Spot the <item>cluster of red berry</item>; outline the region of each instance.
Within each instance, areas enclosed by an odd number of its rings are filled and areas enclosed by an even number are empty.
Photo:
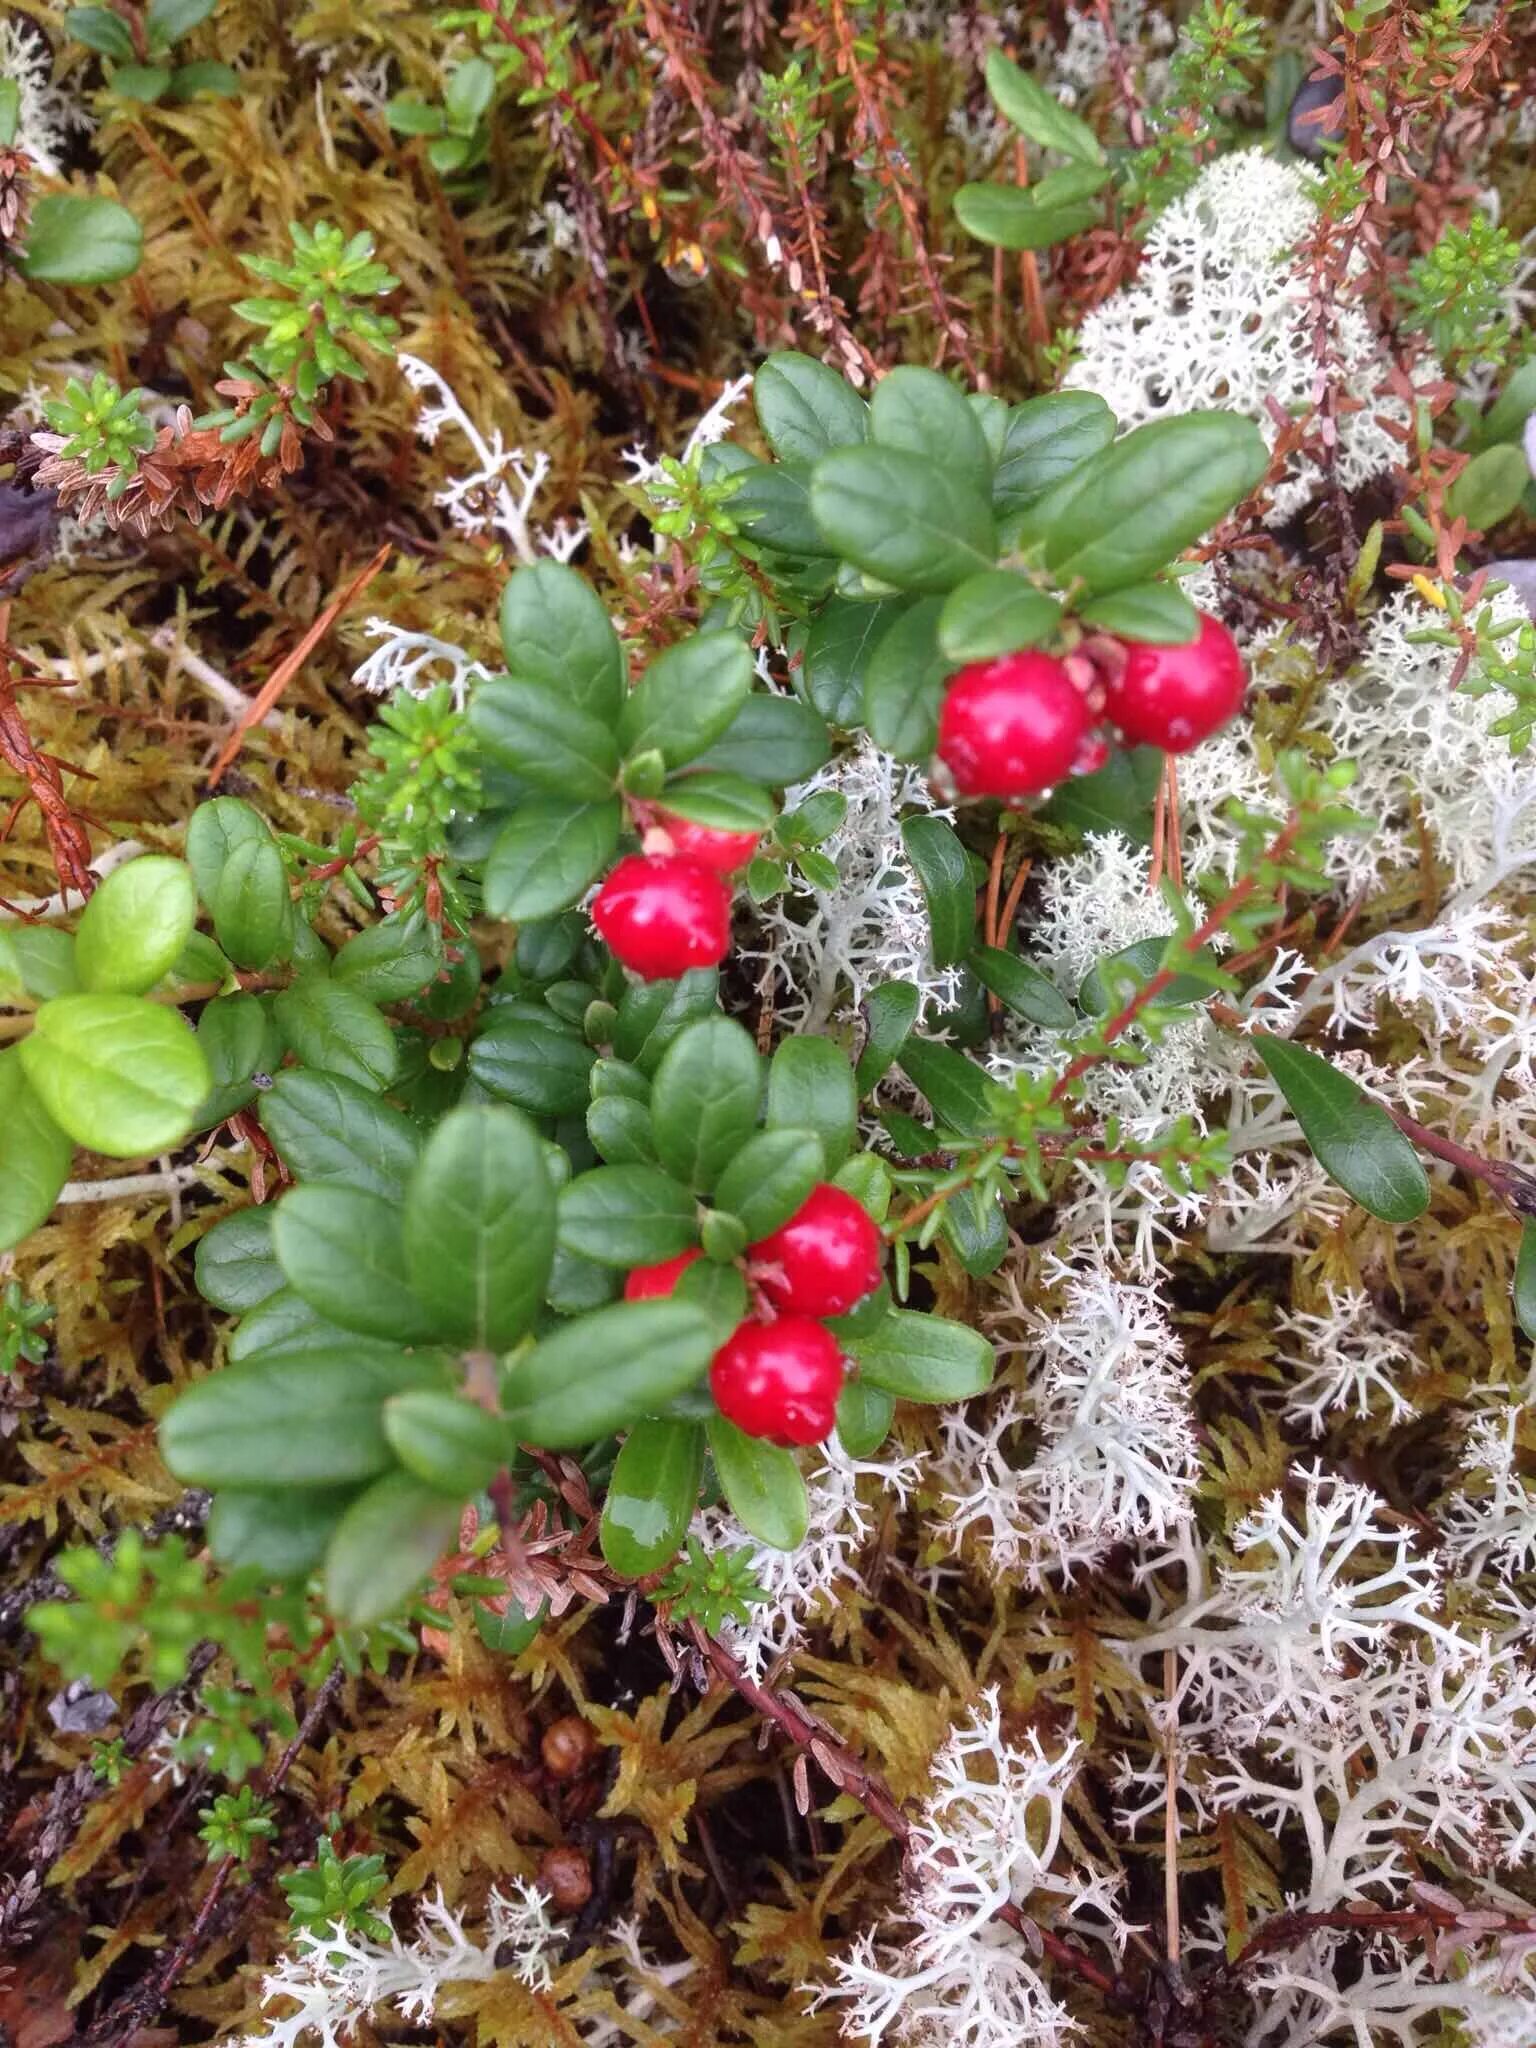
[[[714,829],[659,811],[645,836],[645,851],[620,859],[599,889],[591,910],[594,926],[619,961],[645,979],[674,979],[691,969],[716,965],[729,949],[731,890],[726,879],[753,858],[759,835]]]
[[[1198,637],[1183,646],[1101,639],[1102,658],[1070,657],[1064,660],[1036,651],[1017,652],[964,668],[951,680],[940,715],[938,752],[961,796],[1013,799],[1041,794],[1069,775],[1090,772],[1103,764],[1109,748],[1098,727],[1107,722],[1129,743],[1152,745],[1173,753],[1185,753],[1226,723],[1241,707],[1247,681],[1241,655],[1227,630],[1216,619],[1201,613]]]
[[[711,1390],[720,1412],[746,1434],[787,1446],[822,1442],[832,1431],[847,1364],[836,1338],[821,1319],[847,1314],[877,1287],[881,1278],[883,1245],[878,1227],[855,1198],[831,1183],[818,1183],[798,1210],[773,1233],[749,1247],[745,1256],[754,1309],[715,1354],[710,1369]],[[626,1301],[670,1296],[682,1274],[702,1253],[691,1249],[669,1260],[630,1271],[623,1291]]]

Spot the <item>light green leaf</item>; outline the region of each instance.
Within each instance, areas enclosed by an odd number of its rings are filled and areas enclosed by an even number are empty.
[[[182,861],[150,853],[128,861],[107,875],[84,908],[75,935],[75,963],[81,987],[88,991],[139,995],[155,985],[179,957],[194,927],[197,904],[192,870]]]
[[[102,285],[129,276],[138,268],[142,255],[142,231],[136,218],[126,208],[109,199],[54,192],[40,197],[33,204],[25,254],[18,263],[22,274],[34,280],[80,286]]]
[[[1024,188],[987,182],[972,182],[959,187],[953,202],[956,217],[967,232],[987,245],[1017,251],[1047,249],[1096,224],[1102,218],[1103,206],[1088,197],[1048,197],[1040,187]],[[1105,182],[1108,173],[1094,173],[1087,181],[1093,190]]]
[[[28,1084],[17,1048],[0,1052],[0,1252],[12,1249],[46,1221],[68,1176],[73,1150],[69,1137],[46,1112]]]
[[[1520,1328],[1527,1337],[1536,1340],[1536,1220],[1528,1218],[1523,1220],[1513,1288],[1513,1308]]]
[[[1001,51],[994,48],[988,55],[985,68],[986,88],[1004,118],[1040,148],[1056,150],[1083,164],[1095,165],[1104,163],[1104,151],[1092,129]]]
[[[136,996],[85,993],[59,997],[39,1007],[31,1034],[21,1043],[20,1054],[26,1077],[42,1108],[75,1142],[110,1157],[141,1158],[169,1149],[187,1135],[211,1083],[207,1065],[192,1028],[178,1012]]]
[[[250,971],[259,971],[292,953],[294,910],[286,872],[277,844],[268,836],[244,838],[230,849],[221,866],[208,902],[219,944],[235,964]]]

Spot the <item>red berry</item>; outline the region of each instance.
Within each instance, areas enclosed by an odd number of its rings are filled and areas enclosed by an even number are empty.
[[[1058,659],[1026,650],[962,668],[949,685],[940,714],[938,751],[962,796],[1013,798],[1039,794],[1072,772],[1089,734],[1091,719],[1087,705]]]
[[[626,1277],[622,1297],[627,1301],[671,1297],[682,1273],[702,1255],[699,1249],[691,1248],[676,1256],[657,1263],[632,1269]]]
[[[620,961],[646,979],[672,979],[691,969],[717,964],[729,948],[731,893],[722,879],[696,862],[675,855],[629,855],[619,862],[602,885],[592,906],[592,922]]]
[[[830,1183],[818,1184],[795,1214],[766,1238],[749,1248],[758,1288],[780,1308],[798,1315],[816,1317],[845,1315],[881,1282],[883,1244],[880,1231],[865,1209],[849,1194]]]
[[[1243,705],[1247,677],[1242,657],[1227,628],[1209,615],[1202,614],[1198,638],[1184,646],[1126,642],[1126,662],[1120,675],[1108,684],[1108,712],[1129,742],[1156,746],[1178,754],[1189,750],[1229,721]]]
[[[760,835],[752,832],[733,832],[712,828],[660,811],[656,821],[665,831],[676,853],[722,875],[734,873],[746,865],[756,852]]]
[[[787,1445],[808,1444],[824,1441],[835,1425],[837,1400],[843,1383],[845,1360],[834,1338],[821,1324],[803,1316],[786,1315],[770,1323],[743,1322],[715,1355],[710,1368],[711,1390],[722,1414],[748,1435]]]

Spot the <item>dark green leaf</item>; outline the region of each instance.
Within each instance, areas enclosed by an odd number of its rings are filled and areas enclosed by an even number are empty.
[[[438,1389],[415,1389],[391,1396],[384,1404],[382,1414],[384,1434],[403,1467],[457,1502],[483,1491],[500,1469],[514,1458],[518,1444],[507,1423],[461,1395]]]
[[[1320,1165],[1364,1208],[1384,1220],[1401,1223],[1415,1220],[1430,1204],[1430,1184],[1415,1149],[1382,1107],[1367,1098],[1356,1082],[1320,1056],[1275,1035],[1254,1032],[1251,1043],[1291,1109]]]
[[[819,610],[807,637],[799,684],[814,709],[831,724],[845,728],[854,726],[864,719],[864,677],[875,646],[903,608],[904,600],[895,599],[864,603],[834,597]]]
[[[1090,592],[1099,593],[1143,582],[1211,528],[1257,486],[1269,466],[1267,448],[1255,422],[1228,412],[1194,412],[1142,425],[1103,451],[1035,506],[1030,519],[1044,537],[1046,562],[1060,584],[1080,579]]]
[[[710,1317],[716,1347],[726,1342],[748,1314],[747,1282],[740,1266],[710,1257],[706,1248],[706,1256],[691,1263],[678,1278],[671,1297],[699,1308]],[[705,1217],[704,1235],[725,1223],[737,1225],[737,1235],[744,1238],[739,1219],[729,1218],[720,1210]],[[684,1398],[707,1403],[713,1400],[702,1386]]]
[[[137,995],[153,987],[178,959],[195,925],[197,901],[192,871],[184,862],[152,853],[135,858],[114,869],[97,888],[82,912],[75,934],[75,964],[80,986],[89,991]]]
[[[19,262],[22,274],[35,280],[78,286],[99,285],[127,277],[138,268],[142,255],[142,231],[137,220],[126,208],[109,199],[54,192],[37,198],[32,209],[25,254]]]
[[[622,1278],[620,1270],[575,1255],[557,1246],[547,1293],[548,1304],[557,1314],[565,1316],[579,1315],[611,1302],[620,1289]]]
[[[863,1005],[868,1036],[856,1070],[856,1088],[860,1096],[868,1095],[896,1059],[916,1023],[921,1003],[920,991],[912,984],[897,980],[884,983],[873,989]]]
[[[1067,778],[1037,815],[1047,821],[1081,833],[1116,831],[1136,843],[1149,845],[1152,835],[1152,808],[1165,763],[1162,752],[1152,747],[1113,751],[1105,767],[1088,775]]]
[[[579,1035],[547,1009],[528,1015],[493,1009],[484,1027],[469,1045],[469,1070],[476,1081],[492,1095],[536,1116],[581,1115],[587,1102],[589,1077],[595,1054]]]
[[[720,1414],[708,1422],[708,1439],[715,1470],[727,1503],[742,1526],[760,1542],[779,1550],[793,1550],[804,1540],[808,1526],[808,1503],[803,1479],[792,1453],[760,1438],[749,1437]]]
[[[653,1074],[666,1049],[689,1022],[717,1010],[718,972],[712,968],[691,970],[676,980],[631,984],[620,1001],[613,1031],[613,1051],[619,1059],[638,1068],[646,1077]]]
[[[1513,1292],[1514,1313],[1520,1328],[1527,1337],[1536,1340],[1536,1221],[1528,1218],[1523,1222],[1517,1259]]]
[[[981,428],[962,391],[937,371],[914,366],[898,366],[876,384],[869,410],[872,441],[880,446],[904,450],[953,473],[985,496],[991,488],[992,462]]]
[[[442,1361],[345,1339],[329,1350],[313,1347],[259,1356],[209,1375],[180,1396],[161,1420],[158,1446],[168,1469],[185,1484],[210,1487],[251,1485],[258,1478],[263,1488],[330,1488],[358,1483],[388,1469],[393,1460],[382,1426],[382,1403],[407,1388],[442,1385]]]
[[[239,76],[230,66],[218,61],[201,61],[178,66],[171,74],[169,89],[171,98],[178,102],[188,102],[202,93],[225,98],[239,97],[241,89]]]
[[[45,1222],[68,1176],[73,1152],[71,1140],[43,1108],[27,1082],[17,1049],[0,1052],[0,1251],[10,1250]]]
[[[895,617],[871,655],[865,673],[863,716],[875,744],[904,761],[926,761],[933,752],[945,682],[954,665],[944,657],[937,643],[937,626],[944,606],[939,598],[929,598],[912,605]]]
[[[996,1123],[996,1112],[992,1105],[992,1083],[982,1069],[950,1047],[926,1039],[909,1039],[900,1054],[900,1065],[928,1101],[939,1123],[962,1136],[989,1132]]]
[[[704,1431],[694,1422],[643,1419],[630,1430],[616,1462],[601,1517],[601,1547],[607,1563],[624,1577],[639,1578],[664,1568],[685,1537],[697,1501],[704,1459]]]
[[[264,1352],[279,1350],[289,1354],[305,1346],[328,1349],[347,1342],[347,1333],[318,1315],[299,1295],[284,1285],[244,1314],[230,1334],[225,1355],[232,1364]]]
[[[1061,602],[1038,590],[1022,576],[1006,570],[988,570],[966,580],[945,598],[937,623],[937,642],[942,653],[952,665],[981,660],[1037,645],[1051,633],[1062,615]]]
[[[766,832],[774,821],[774,807],[769,793],[760,784],[735,774],[708,770],[670,780],[662,792],[661,802],[669,813],[718,830],[732,832]]]
[[[988,53],[985,69],[987,89],[1004,118],[1040,148],[1057,150],[1082,163],[1092,165],[1104,162],[1104,151],[1091,127],[1063,106],[1057,98],[998,49]]]
[[[967,851],[950,825],[939,817],[917,813],[901,821],[902,843],[921,885],[929,914],[931,959],[936,967],[953,965],[964,959],[971,949],[976,921],[975,893]]]
[[[478,1104],[453,1109],[433,1131],[413,1172],[406,1199],[404,1231],[406,1275],[418,1300],[435,1316],[440,1334],[480,1349],[505,1350],[530,1327],[542,1301],[554,1252],[554,1191],[545,1162],[543,1141],[526,1118],[506,1106]]]
[[[942,1229],[944,1236],[967,1273],[974,1277],[982,1277],[996,1271],[1007,1255],[1009,1239],[1006,1217],[1001,1203],[994,1194],[978,1196],[975,1189],[964,1189],[951,1196],[944,1208]]]
[[[618,725],[619,740],[627,757],[655,748],[671,769],[693,760],[726,734],[751,691],[752,657],[740,635],[724,630],[697,633],[667,650],[652,662],[624,705]]]
[[[116,67],[109,81],[109,89],[118,96],[146,104],[154,104],[169,89],[172,79],[172,71],[165,66],[129,64]]]
[[[391,916],[351,937],[334,957],[331,977],[377,1005],[406,1000],[434,982],[444,962],[442,928],[430,921],[420,909]]]
[[[745,699],[726,732],[697,759],[697,767],[728,771],[776,788],[788,787],[815,773],[830,758],[831,744],[825,721],[813,707],[796,698],[753,693]]]
[[[203,1129],[222,1121],[250,1103],[258,1092],[252,1077],[257,1072],[270,1073],[282,1059],[282,1042],[269,1005],[252,995],[238,994],[215,999],[204,1006],[196,1028],[198,1040],[209,1069],[212,1089],[197,1111],[196,1126]]]
[[[323,1317],[348,1331],[410,1344],[441,1334],[437,1318],[417,1298],[406,1281],[401,1212],[394,1204],[362,1190],[304,1185],[292,1189],[275,1208],[272,1243],[287,1283]]]
[[[1168,938],[1155,936],[1137,942],[1095,963],[1080,986],[1077,999],[1080,1009],[1091,1016],[1108,1016],[1128,999],[1127,992],[1159,973]],[[1193,974],[1178,974],[1155,999],[1162,1006],[1182,1006],[1206,1000],[1214,991],[1210,981]],[[1202,949],[1199,958],[1209,967],[1217,966],[1216,956],[1208,949]]]
[[[276,997],[276,1017],[286,1042],[303,1064],[351,1081],[358,1086],[381,1092],[395,1075],[397,1054],[393,1030],[377,1008],[355,991],[316,973],[306,974]]]
[[[991,1383],[995,1364],[992,1346],[978,1331],[935,1315],[893,1309],[867,1339],[849,1342],[848,1348],[856,1362],[862,1379],[898,1398],[927,1403],[954,1402],[985,1391]]]
[[[58,997],[37,1009],[31,1034],[21,1042],[20,1055],[25,1075],[42,1109],[77,1143],[110,1157],[138,1159],[168,1150],[186,1136],[209,1089],[209,1071],[193,1030],[179,1013],[140,997],[111,994],[78,994]]]
[[[993,481],[993,502],[999,515],[1012,512],[1040,497],[1114,440],[1117,421],[1107,404],[1095,393],[1071,391],[1049,394],[1017,404],[1010,410],[1003,450]]]
[[[786,1126],[760,1132],[745,1143],[720,1176],[715,1194],[720,1209],[739,1218],[751,1243],[770,1234],[795,1213],[827,1170],[822,1142],[813,1130]]]
[[[821,1141],[826,1171],[833,1173],[852,1150],[857,1124],[857,1096],[851,1064],[842,1049],[830,1040],[814,1037],[792,1037],[781,1041],[770,1062],[766,1122],[771,1129],[811,1129]]]
[[[513,677],[500,677],[482,684],[472,695],[468,722],[488,754],[538,789],[574,803],[600,803],[612,793],[619,764],[619,749],[611,726],[562,697],[555,688]]]
[[[150,0],[144,17],[151,47],[176,43],[213,13],[216,0]]]
[[[986,244],[1010,250],[1038,250],[1053,246],[1098,223],[1103,215],[1103,205],[1087,197],[1042,197],[1041,188],[1027,188],[975,181],[961,186],[953,200],[955,215],[967,232]],[[1094,173],[1092,182],[1104,183],[1108,173]]]
[[[1078,615],[1084,623],[1124,639],[1162,644],[1187,644],[1197,639],[1201,615],[1174,582],[1153,581],[1112,591],[1080,607]]]
[[[996,560],[996,536],[989,504],[977,487],[938,468],[924,457],[902,450],[868,446],[836,450],[819,461],[811,479],[812,512],[827,544],[867,573],[900,589],[942,593]]]
[[[808,483],[804,471],[784,465],[759,462],[749,458],[731,465],[737,481],[726,508],[740,529],[755,542],[801,556],[816,558],[827,551],[810,512]]]
[[[132,37],[124,19],[112,9],[105,6],[86,6],[67,9],[64,18],[65,32],[93,50],[118,62],[131,64],[135,55]]]
[[[614,857],[622,825],[622,806],[616,797],[596,804],[573,803],[554,798],[539,798],[524,802],[500,832],[485,862],[483,879],[486,911],[493,916],[515,921],[544,918],[575,903]]]
[[[244,1568],[261,1570],[268,1585],[305,1580],[320,1561],[343,1513],[357,1496],[352,1488],[303,1493],[222,1487],[213,1502],[207,1522],[208,1547],[214,1559],[229,1572]]]
[[[1035,966],[1001,949],[985,946],[976,948],[970,957],[970,964],[981,981],[1010,1011],[1044,1028],[1059,1031],[1070,1028],[1076,1020],[1073,1007],[1048,978]]]
[[[440,1491],[408,1472],[392,1472],[377,1480],[344,1513],[326,1551],[324,1581],[325,1602],[330,1613],[346,1627],[365,1627],[380,1621],[402,1609],[456,1537],[460,1506]]]
[[[620,1095],[610,1095],[594,1099],[586,1112],[586,1127],[592,1146],[607,1164],[659,1164],[648,1104]]]
[[[200,1294],[216,1308],[243,1315],[284,1287],[284,1277],[273,1248],[272,1231],[273,1210],[263,1207],[249,1207],[225,1216],[199,1238],[195,1258],[195,1275]]]
[[[294,915],[288,881],[279,849],[270,836],[246,838],[229,850],[208,901],[219,943],[234,964],[252,971],[262,970],[291,951]]]
[[[868,409],[844,378],[824,364],[800,353],[782,352],[768,356],[754,377],[753,396],[758,418],[767,442],[780,460],[806,468],[833,448],[863,442],[868,430]]]
[[[840,1446],[847,1456],[857,1459],[870,1457],[885,1442],[894,1416],[895,1396],[850,1374],[845,1383],[837,1403],[837,1435]]]
[[[292,1069],[279,1075],[261,1100],[261,1121],[285,1165],[308,1186],[354,1188],[390,1199],[400,1199],[421,1145],[417,1126],[373,1092],[337,1075]]]
[[[601,1307],[547,1339],[507,1372],[504,1393],[518,1440],[549,1448],[580,1447],[655,1412],[705,1374],[716,1345],[713,1325],[704,1310],[686,1302],[651,1300]]]
[[[656,1068],[651,1101],[651,1121],[662,1166],[688,1187],[707,1191],[755,1129],[762,1093],[762,1065],[750,1034],[738,1023],[723,1016],[709,1016],[688,1025],[669,1046]]]
[[[696,1205],[690,1190],[658,1169],[643,1165],[597,1167],[577,1176],[558,1193],[557,1236],[562,1249],[609,1266],[629,1269],[673,1257],[697,1243],[698,1231]]]

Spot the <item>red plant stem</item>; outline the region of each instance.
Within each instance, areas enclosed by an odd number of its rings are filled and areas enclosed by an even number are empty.
[[[1382,1104],[1393,1121],[1415,1146],[1452,1165],[1459,1171],[1489,1186],[1517,1216],[1536,1217],[1536,1177],[1511,1163],[1485,1158],[1390,1106]]]

